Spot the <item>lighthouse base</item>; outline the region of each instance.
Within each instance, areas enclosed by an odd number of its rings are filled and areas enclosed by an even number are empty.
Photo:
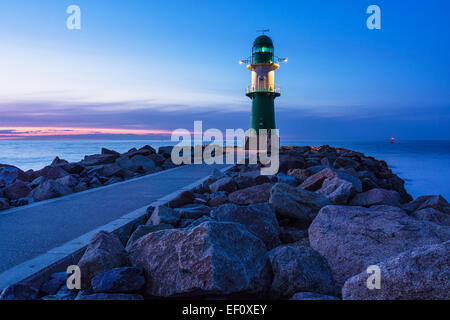
[[[275,131],[270,134],[270,130],[268,134],[252,135],[246,136],[245,141],[245,151],[253,151],[264,152],[270,154],[272,150],[279,149],[280,145],[280,139],[279,135],[275,133]]]

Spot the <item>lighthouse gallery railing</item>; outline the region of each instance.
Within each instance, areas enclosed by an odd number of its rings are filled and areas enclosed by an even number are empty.
[[[246,89],[246,94],[261,92],[266,92],[277,93],[281,94],[281,87],[276,85],[274,86],[269,86],[263,85],[257,86],[249,85]]]

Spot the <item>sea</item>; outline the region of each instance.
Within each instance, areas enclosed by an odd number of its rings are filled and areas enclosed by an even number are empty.
[[[343,147],[354,150],[387,162],[391,169],[406,182],[406,189],[414,197],[425,195],[441,195],[450,201],[450,140],[438,141],[397,141],[392,145],[390,140],[382,141],[318,141],[282,140],[281,145],[298,146],[314,146],[329,145],[335,147]],[[47,140],[43,141],[13,140],[2,140],[0,144],[0,163],[17,166],[23,170],[38,170],[50,164],[56,156],[69,161],[74,162],[82,160],[84,156],[99,153],[103,147],[123,153],[134,147],[139,148],[145,145],[150,145],[156,149],[162,146],[175,145],[176,143],[169,140],[122,140],[118,141],[106,140]]]

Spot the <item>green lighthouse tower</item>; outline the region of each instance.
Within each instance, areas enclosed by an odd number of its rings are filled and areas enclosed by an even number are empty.
[[[281,95],[281,88],[275,85],[275,72],[280,66],[281,61],[287,62],[287,59],[283,59],[279,58],[274,55],[274,47],[272,39],[264,34],[256,38],[253,44],[252,53],[251,57],[245,60],[240,61],[241,64],[246,63],[248,68],[251,72],[251,77],[252,81],[250,86],[246,90],[246,94],[252,101],[252,105],[251,128],[259,135],[259,130],[264,129],[270,134],[271,130],[276,128],[274,105],[275,99]]]

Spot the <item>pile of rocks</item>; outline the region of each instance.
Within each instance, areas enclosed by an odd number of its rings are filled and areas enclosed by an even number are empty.
[[[4,290],[3,298],[16,298],[21,295],[31,299],[68,299],[91,300],[100,299],[207,298],[222,299],[232,298],[314,300],[355,299],[450,299],[450,205],[441,196],[427,196],[412,200],[404,188],[404,182],[390,171],[386,163],[346,149],[325,146],[320,148],[302,147],[282,148],[280,156],[281,172],[275,176],[261,176],[259,165],[238,165],[225,173],[215,170],[210,177],[192,191],[185,191],[164,206],[149,209],[143,224],[137,225],[126,235],[101,232],[94,237],[78,264],[82,272],[82,291],[70,292],[64,285],[65,277],[55,273],[39,290],[23,285],[16,285]],[[377,265],[381,271],[381,289],[369,290],[367,267]]]
[[[70,163],[57,157],[50,165],[38,171],[30,170],[25,172],[14,166],[0,164],[0,211],[15,207],[27,205],[34,202],[46,200],[102,186],[108,185],[175,167],[170,158],[173,147],[160,147],[157,154],[155,149],[149,146],[145,146],[138,150],[134,148],[123,154],[103,148],[101,154],[86,156],[81,162]]]

